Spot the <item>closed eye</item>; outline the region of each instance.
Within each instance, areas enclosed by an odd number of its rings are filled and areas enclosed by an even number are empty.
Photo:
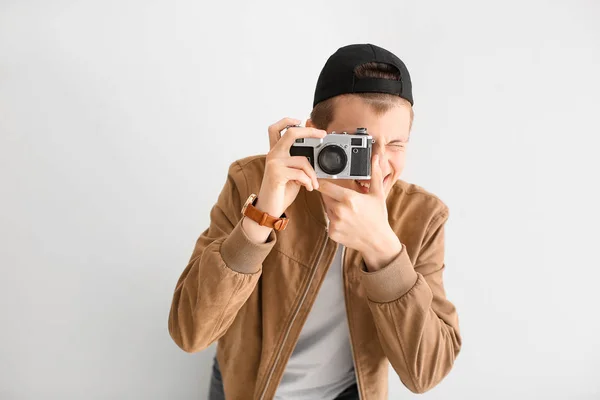
[[[394,141],[389,143],[388,143],[387,147],[388,146],[395,149],[399,149],[407,147],[405,142],[398,141]]]
[[[401,139],[396,139],[389,142],[388,141],[388,145],[399,145],[403,146],[407,144],[409,140],[409,138],[405,138]]]

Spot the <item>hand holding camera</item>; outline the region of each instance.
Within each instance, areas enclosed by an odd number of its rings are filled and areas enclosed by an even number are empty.
[[[390,263],[399,253],[402,249],[402,245],[389,223],[386,202],[386,195],[383,181],[384,177],[381,169],[379,156],[375,155],[372,160],[371,168],[372,174],[369,194],[362,194],[350,189],[339,186],[331,182],[323,181],[319,190],[323,196],[324,205],[330,222],[328,232],[329,238],[349,248],[353,248],[361,253],[369,271],[375,271]]]
[[[316,173],[305,156],[290,156],[290,148],[298,138],[307,138],[322,139],[327,135],[326,131],[313,128],[299,127],[301,121],[290,118],[285,118],[273,124],[268,128],[270,145],[270,150],[266,158],[265,171],[255,207],[261,211],[275,217],[281,216],[298,195],[301,185],[310,191],[319,187]],[[267,228],[247,218],[243,221],[243,228],[250,239],[257,243],[264,243],[271,232],[271,228]],[[287,129],[285,136],[281,135],[282,131]]]
[[[311,191],[318,187],[317,175],[305,156],[290,156],[290,148],[298,138],[308,138],[321,139],[326,136],[326,131],[317,129],[297,126],[301,121],[289,118],[285,118],[268,127],[271,150],[267,155],[264,175],[256,206],[262,211],[274,216],[280,216],[294,200],[302,186]],[[287,129],[282,138],[281,131]]]

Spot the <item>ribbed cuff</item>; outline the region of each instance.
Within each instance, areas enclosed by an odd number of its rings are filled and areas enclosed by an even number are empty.
[[[367,293],[369,300],[379,303],[385,303],[394,301],[398,299],[408,292],[415,284],[417,280],[417,275],[404,247],[404,245],[402,250],[396,258],[392,260],[390,264],[374,272],[367,272],[361,268],[362,281]]]
[[[229,268],[239,273],[250,274],[260,271],[263,262],[274,246],[276,242],[276,237],[274,232],[272,231],[264,244],[256,244],[249,239],[242,227],[243,218],[234,228],[228,237],[222,244],[220,250],[222,259]]]

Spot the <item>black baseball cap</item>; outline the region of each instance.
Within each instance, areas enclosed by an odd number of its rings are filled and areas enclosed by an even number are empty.
[[[320,102],[335,96],[343,94],[372,92],[393,94],[405,99],[414,105],[410,75],[403,61],[391,52],[374,44],[352,44],[340,48],[329,57],[319,76],[315,91],[313,107]],[[356,67],[369,62],[384,63],[396,68],[400,75],[400,80],[395,80],[376,78],[368,78],[360,79],[356,77],[354,72]]]

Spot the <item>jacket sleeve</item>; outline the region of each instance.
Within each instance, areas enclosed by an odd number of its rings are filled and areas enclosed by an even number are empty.
[[[372,312],[382,347],[391,364],[406,387],[414,393],[423,393],[437,385],[450,371],[461,347],[461,340],[456,309],[446,298],[442,277],[444,269],[444,225],[448,217],[447,208],[432,219],[414,264],[411,261],[404,246],[398,257],[385,267],[377,271],[371,272],[363,271],[362,283],[365,287],[370,308]]]
[[[264,260],[275,244],[276,238],[272,231],[265,244],[255,244],[249,240],[242,228],[241,208],[243,204],[240,195],[247,191],[245,178],[239,164],[235,163],[230,166],[227,180],[210,214],[210,226],[199,236],[188,264],[178,281],[174,292],[168,320],[169,333],[176,344],[187,352],[196,352],[204,349],[223,335],[232,323],[240,309],[252,293],[260,277]]]

